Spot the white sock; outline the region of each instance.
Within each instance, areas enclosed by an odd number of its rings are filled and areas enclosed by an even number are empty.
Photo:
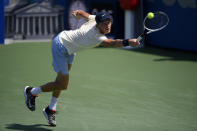
[[[49,107],[50,110],[56,110],[56,106],[57,104],[58,98],[52,96]]]
[[[32,95],[36,95],[41,93],[42,91],[40,87],[35,87],[37,88],[32,88],[31,93]]]

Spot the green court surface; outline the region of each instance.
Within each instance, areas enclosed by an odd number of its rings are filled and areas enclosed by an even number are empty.
[[[70,88],[62,93],[57,108],[58,112],[56,116],[57,123],[57,127],[49,127],[42,113],[42,109],[48,105],[51,97],[51,93],[42,93],[36,100],[36,112],[29,111],[25,106],[23,90],[26,85],[38,86],[54,80],[56,75],[51,66],[51,56],[50,43],[18,43],[0,47],[0,130],[1,131],[92,131],[197,131],[197,55],[189,53],[176,51],[167,51],[164,49],[148,48],[129,50],[106,48],[98,48],[88,49],[78,53],[70,73]]]

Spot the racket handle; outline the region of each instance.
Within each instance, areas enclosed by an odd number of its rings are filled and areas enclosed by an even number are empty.
[[[138,42],[140,42],[144,37],[146,33],[144,30],[144,34],[143,32],[137,39]]]
[[[144,38],[141,36],[139,36],[137,39],[138,43],[139,42]]]

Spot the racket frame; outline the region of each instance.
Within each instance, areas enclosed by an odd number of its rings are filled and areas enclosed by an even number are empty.
[[[159,12],[154,12],[154,14],[161,14],[165,15],[167,19],[167,23],[163,26],[161,28],[155,29],[150,29],[145,26],[145,22],[147,18],[148,20],[148,16],[145,17],[143,22],[144,30],[142,34],[137,38],[137,41],[140,42],[144,37],[144,36],[153,32],[155,32],[161,30],[167,26],[169,22],[169,18],[167,14],[161,11],[157,11]]]

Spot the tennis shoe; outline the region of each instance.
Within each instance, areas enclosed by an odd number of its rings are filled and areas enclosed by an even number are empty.
[[[31,92],[32,87],[28,86],[26,86],[24,90],[25,102],[28,109],[32,111],[35,111],[35,98],[38,96],[36,95],[32,95]]]
[[[56,112],[55,110],[50,110],[49,107],[49,106],[43,109],[43,113],[44,115],[47,120],[48,124],[50,124],[52,126],[56,126],[55,116]]]

